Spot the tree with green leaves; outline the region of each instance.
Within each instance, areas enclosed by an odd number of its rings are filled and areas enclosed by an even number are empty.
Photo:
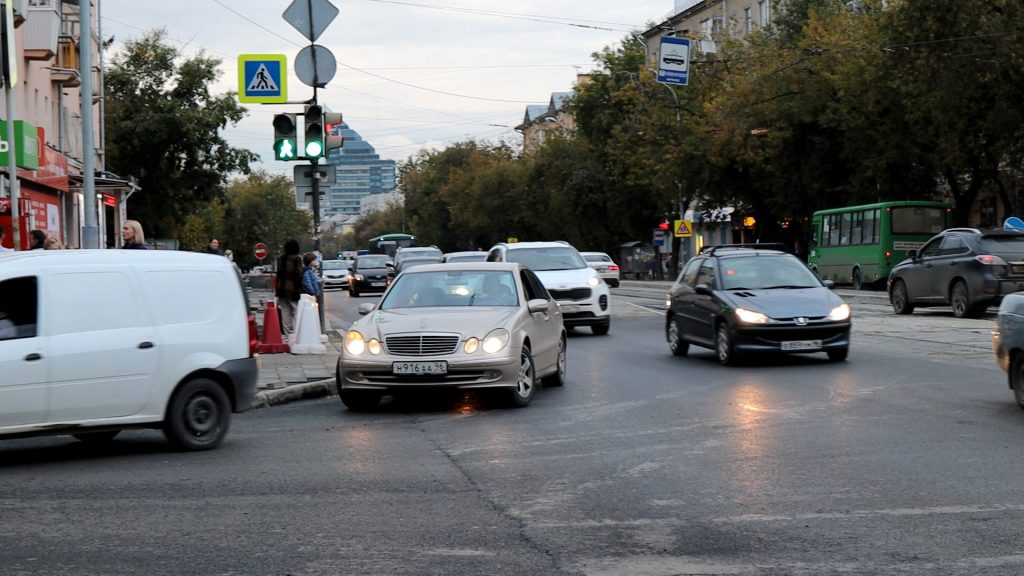
[[[188,215],[201,213],[214,199],[223,199],[228,176],[236,172],[246,173],[258,156],[250,151],[229,146],[220,133],[222,129],[241,120],[246,113],[231,93],[220,95],[211,94],[210,87],[220,76],[220,61],[202,54],[187,58],[166,42],[166,32],[161,29],[125,43],[105,72],[105,119],[107,147],[107,168],[122,177],[135,176],[141,188],[128,205],[129,216],[142,222],[148,235],[154,238],[180,238]]]
[[[293,238],[299,240],[301,244],[311,245],[312,215],[308,212],[297,209],[293,190],[294,184],[290,178],[280,175],[271,175],[264,171],[257,170],[243,178],[239,178],[231,182],[226,192],[227,208],[224,220],[222,246],[232,249],[240,266],[256,265],[256,260],[252,253],[254,245],[261,242],[267,245],[269,253],[267,261],[272,263],[280,252],[285,241]]]

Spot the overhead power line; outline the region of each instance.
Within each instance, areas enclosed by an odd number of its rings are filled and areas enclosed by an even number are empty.
[[[643,26],[630,24],[560,17],[477,9],[458,7],[426,4],[396,0],[365,0],[369,2],[402,5],[437,10],[519,20],[531,21],[583,28],[617,32],[626,32]],[[597,24],[603,24],[617,27],[598,26]]]

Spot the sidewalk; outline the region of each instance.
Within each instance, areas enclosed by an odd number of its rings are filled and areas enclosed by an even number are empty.
[[[258,372],[257,393],[253,408],[259,408],[294,401],[300,399],[321,397],[335,394],[335,372],[340,350],[342,336],[328,325],[325,331],[328,337],[325,354],[301,354],[281,353],[257,355]],[[249,289],[250,310],[255,315],[259,334],[262,334],[262,328],[265,305],[268,300],[272,298],[272,291],[264,289]]]

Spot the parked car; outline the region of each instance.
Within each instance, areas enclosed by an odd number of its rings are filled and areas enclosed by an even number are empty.
[[[564,322],[567,327],[588,326],[595,335],[606,335],[610,328],[610,290],[594,269],[590,267],[576,249],[566,241],[541,242],[498,243],[488,251],[488,262],[519,262],[534,271],[561,307]]]
[[[469,251],[453,252],[444,254],[442,261],[446,263],[465,262],[482,262],[487,260],[487,252],[481,250],[477,251]]]
[[[1024,289],[1024,232],[1009,230],[982,230],[971,228],[951,228],[933,237],[918,251],[908,251],[908,258],[892,268],[887,283],[891,305],[897,314],[911,314],[916,307],[951,306],[955,317],[976,317],[984,313],[989,306],[998,304],[1004,295]]]
[[[1005,295],[1000,305],[996,322],[996,326],[992,333],[993,350],[997,363],[1008,375],[1008,385],[1014,395],[1015,400],[1020,407],[1024,409],[1024,292]]]
[[[566,338],[560,308],[533,272],[517,264],[491,263],[429,264],[400,273],[378,304],[364,303],[359,306],[360,317],[345,334],[343,348],[337,364],[336,381],[341,401],[353,411],[376,408],[383,394],[427,388],[466,389],[499,389],[507,391],[511,404],[518,407],[530,404],[540,380],[547,386],[563,386],[566,374]]]
[[[841,361],[847,359],[850,343],[851,307],[831,290],[832,281],[824,282],[799,259],[780,250],[766,249],[769,245],[728,245],[708,247],[688,262],[668,293],[666,303],[665,334],[672,354],[686,356],[691,344],[714,349],[721,365],[734,365],[745,353],[802,353],[825,352],[832,361]]]
[[[588,265],[596,270],[604,282],[608,284],[612,287],[618,287],[620,283],[620,268],[612,259],[608,254],[601,252],[581,252],[582,257],[587,261]]]
[[[172,444],[187,451],[217,448],[229,430],[232,413],[249,409],[256,394],[255,319],[251,316],[241,276],[231,261],[191,252],[124,250],[77,250],[73,251],[35,251],[0,254],[0,394],[0,438],[42,435],[71,435],[84,442],[109,442],[125,428],[160,428]]]
[[[324,260],[321,267],[323,278],[323,285],[324,289],[335,288],[347,288],[349,283],[348,279],[349,275],[349,269],[353,264],[353,260]]]
[[[388,286],[389,258],[386,254],[358,255],[349,271],[349,295],[357,298],[363,292],[384,292]]]

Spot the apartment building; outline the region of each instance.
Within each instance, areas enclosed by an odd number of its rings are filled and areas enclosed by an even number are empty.
[[[91,22],[86,26],[81,25],[79,0],[13,0],[17,81],[13,88],[14,109],[12,115],[7,109],[5,98],[0,98],[0,136],[5,142],[0,149],[14,149],[20,187],[19,200],[21,243],[26,247],[28,230],[40,229],[72,247],[80,247],[86,208],[98,211],[100,246],[114,246],[124,217],[124,202],[131,189],[129,183],[103,171],[102,132],[102,83],[99,23],[99,0],[91,0]],[[82,194],[82,171],[84,155],[81,88],[83,74],[90,74],[92,85],[93,126],[95,162],[96,197],[88,201]],[[5,183],[0,194],[0,224],[12,231],[10,188]],[[80,47],[83,33],[91,36],[92,70],[82,71],[80,61]],[[6,124],[14,121],[15,143],[6,143]],[[0,172],[7,173],[6,151],[0,154]],[[13,234],[7,234],[6,243],[10,246]]]

